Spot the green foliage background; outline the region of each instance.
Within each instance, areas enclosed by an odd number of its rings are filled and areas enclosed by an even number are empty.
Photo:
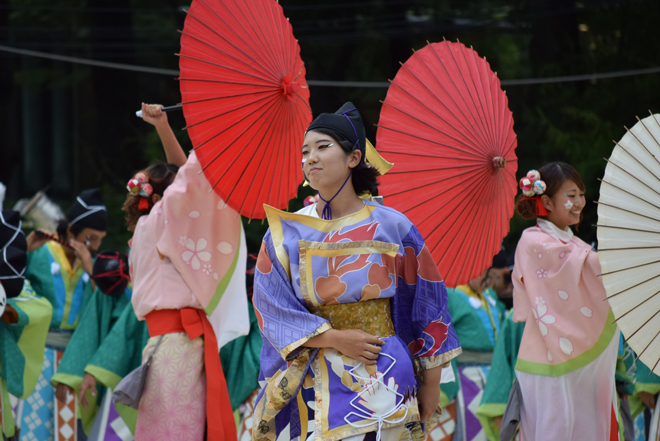
[[[307,68],[307,79],[350,81],[384,81],[395,76],[400,64],[428,41],[459,40],[485,56],[502,80],[615,71],[660,66],[660,38],[656,28],[660,18],[660,3],[656,0],[407,0],[336,0],[281,0],[282,7],[292,23]],[[120,208],[125,195],[124,184],[135,171],[164,158],[155,130],[132,115],[142,101],[172,104],[180,101],[177,82],[169,77],[99,68],[0,53],[0,80],[5,87],[0,106],[0,179],[9,186],[9,203],[50,185],[49,193],[66,208],[81,189],[101,185],[111,216],[111,227],[103,248],[124,249],[128,238]],[[578,168],[588,188],[587,200],[598,199],[599,180],[615,140],[650,109],[659,110],[659,73],[603,80],[506,87],[518,137],[519,176],[552,160],[563,160]],[[100,60],[173,69],[177,69],[178,32],[183,26],[185,1],[175,0],[0,0],[0,44]],[[359,107],[368,126],[368,138],[375,141],[375,124],[387,89],[310,87],[313,114],[334,110],[349,99]],[[579,235],[589,242],[595,240],[596,207],[592,203],[586,208]],[[266,227],[261,221],[245,222],[250,252],[256,253]],[[170,121],[185,148],[191,148],[182,114],[170,114]],[[527,223],[516,215],[505,243],[510,251]],[[312,190],[306,187],[289,206],[296,210]]]

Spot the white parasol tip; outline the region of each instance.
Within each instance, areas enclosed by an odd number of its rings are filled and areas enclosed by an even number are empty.
[[[144,117],[142,115],[142,110],[139,110],[135,112],[136,116],[140,118]]]

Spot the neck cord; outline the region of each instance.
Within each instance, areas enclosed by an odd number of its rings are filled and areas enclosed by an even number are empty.
[[[346,179],[344,183],[338,191],[330,200],[326,200],[319,194],[320,199],[326,204],[322,212],[321,219],[328,220],[332,220],[332,212],[330,207],[330,203],[342,190],[348,181],[351,177],[352,173],[352,169],[351,171]]]

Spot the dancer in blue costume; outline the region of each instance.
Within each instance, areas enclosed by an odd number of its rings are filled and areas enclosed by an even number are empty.
[[[308,439],[310,435],[316,440],[365,439],[392,441],[424,438],[420,423],[428,419],[438,408],[441,369],[461,352],[448,310],[446,290],[436,265],[418,230],[405,216],[393,209],[362,199],[357,195],[376,192],[378,172],[365,162],[366,137],[360,114],[352,103],[347,103],[334,114],[321,114],[309,127],[302,147],[303,171],[311,186],[317,190],[322,201],[293,214],[266,207],[270,228],[265,237],[258,260],[255,280],[254,303],[264,342],[260,378],[264,387],[258,399],[254,415],[253,439],[262,441],[280,439]]]
[[[46,344],[46,350],[40,384],[31,397],[19,404],[19,419],[22,435],[33,441],[68,440],[84,437],[77,421],[75,397],[67,392],[67,386],[61,383],[55,392],[50,383],[73,332],[76,328],[87,301],[94,289],[91,279],[93,261],[91,253],[98,250],[106,234],[108,219],[99,188],[84,191],[79,195],[63,221],[58,226],[57,236],[70,246],[64,246],[32,232],[28,237],[28,263],[26,277],[31,283],[37,295],[45,297],[53,306],[53,314]]]

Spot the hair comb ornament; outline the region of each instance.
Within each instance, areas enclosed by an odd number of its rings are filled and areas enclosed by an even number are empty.
[[[129,193],[136,196],[140,196],[140,201],[138,207],[141,210],[149,210],[148,198],[153,194],[153,189],[151,185],[146,174],[139,172],[132,178],[128,181],[127,186]]]
[[[530,199],[535,199],[536,205],[536,212],[537,216],[546,216],[549,215],[541,200],[540,196],[544,194],[547,188],[545,182],[541,180],[541,174],[536,170],[530,170],[525,177],[520,179],[519,184],[524,197]]]

